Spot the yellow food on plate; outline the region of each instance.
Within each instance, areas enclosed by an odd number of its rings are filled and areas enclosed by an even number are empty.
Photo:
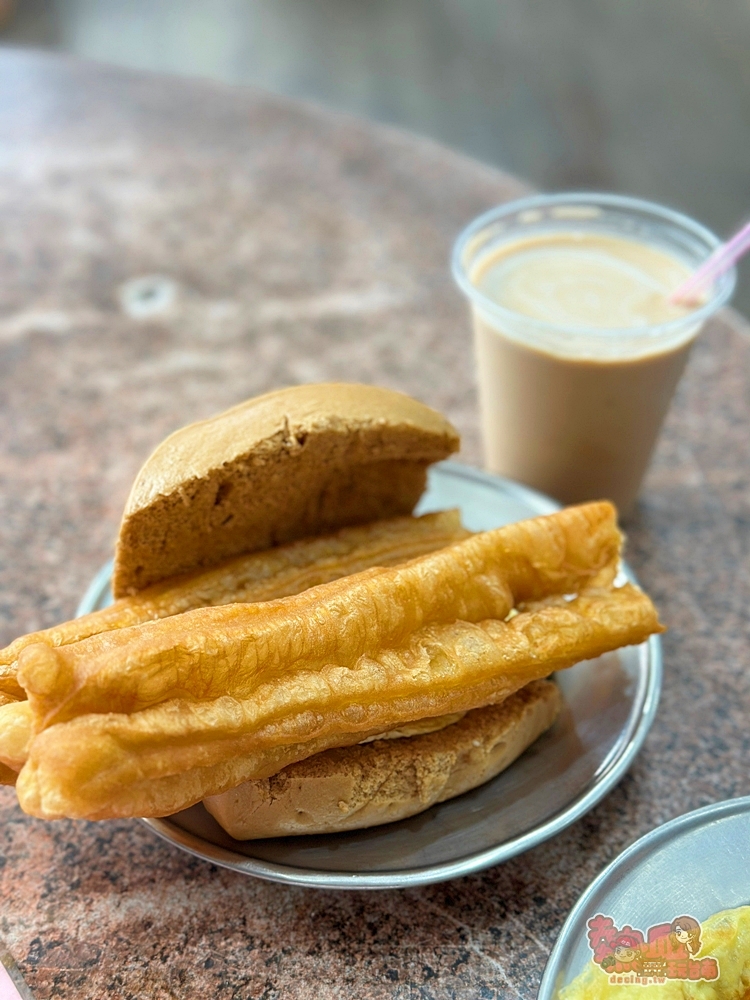
[[[701,948],[694,957],[699,960],[706,956],[716,959],[719,970],[719,979],[711,980],[668,979],[664,982],[651,982],[647,985],[620,983],[610,983],[610,976],[593,962],[569,984],[559,991],[559,1000],[746,1000],[750,995],[750,905],[718,912],[701,923]]]
[[[260,552],[236,557],[216,567],[159,582],[131,596],[117,600],[111,606],[47,629],[22,636],[0,651],[0,706],[4,694],[9,698],[22,698],[26,695],[16,678],[18,656],[27,646],[37,643],[60,647],[103,633],[182,613],[197,608],[241,602],[261,602],[288,596],[373,566],[390,566],[443,547],[470,534],[461,525],[459,511],[449,510],[417,517],[405,516],[342,529],[331,535],[308,539]]]

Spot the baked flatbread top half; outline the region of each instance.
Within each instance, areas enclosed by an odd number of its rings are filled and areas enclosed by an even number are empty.
[[[217,564],[233,556],[354,525],[410,513],[424,490],[428,466],[458,450],[459,434],[440,413],[405,395],[391,390],[357,384],[329,383],[290,387],[245,402],[221,414],[180,429],[158,446],[139,472],[126,505],[116,549],[113,590],[116,597],[132,594],[162,579]]]

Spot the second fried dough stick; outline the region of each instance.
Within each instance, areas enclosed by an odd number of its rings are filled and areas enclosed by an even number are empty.
[[[343,529],[331,535],[300,541],[262,552],[238,557],[212,569],[170,579],[147,588],[137,595],[120,599],[109,607],[44,630],[22,636],[0,651],[0,700],[4,693],[15,698],[26,697],[16,678],[18,655],[29,645],[40,643],[53,647],[65,646],[95,635],[160,619],[200,607],[217,606],[240,602],[252,603],[277,599],[363,570],[373,565],[390,566],[443,547],[467,537],[469,533],[462,527],[459,510],[448,510],[416,517],[398,517],[363,526]]]
[[[359,657],[402,644],[411,633],[431,624],[504,619],[517,602],[536,600],[555,594],[576,593],[587,586],[610,584],[616,572],[621,541],[612,505],[604,502],[568,508],[550,516],[531,519],[477,535],[394,568],[375,568],[278,601],[200,609],[162,620],[97,636],[57,649],[35,644],[20,652],[18,680],[27,691],[38,730],[90,712],[135,712],[174,698],[209,699],[221,696],[248,697],[265,681],[301,664],[313,671],[333,662],[341,666],[352,665]]]
[[[316,671],[299,669],[260,685],[249,698],[220,697],[209,702],[173,701],[133,714],[91,714],[52,726],[32,739],[28,760],[18,777],[17,790],[22,809],[41,818],[103,818],[166,815],[251,779],[270,776],[288,765],[331,747],[351,745],[401,722],[498,703],[533,680],[627,644],[640,643],[650,634],[662,630],[648,596],[629,585],[616,590],[586,594],[574,600],[517,615],[508,621],[458,622],[423,627],[401,647],[362,657],[350,667],[332,666]]]
[[[33,728],[33,717],[31,707],[28,702],[24,700],[0,706],[0,763],[9,769],[9,773],[0,773],[0,783],[13,783],[15,779],[15,773],[19,771],[27,757]]]

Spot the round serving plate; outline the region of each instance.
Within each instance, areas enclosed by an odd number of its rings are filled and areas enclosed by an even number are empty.
[[[649,928],[668,923],[687,913],[700,922],[720,911],[750,904],[750,796],[720,802],[683,815],[651,831],[628,848],[595,879],[581,897],[566,920],[546,966],[537,1000],[551,1000],[592,962],[592,954],[587,937],[588,921],[599,915],[610,917],[617,928],[629,927],[639,929],[646,936]]]
[[[661,645],[656,635],[645,643],[578,664],[556,675],[565,702],[559,720],[505,771],[483,786],[411,818],[383,826],[345,833],[239,842],[228,836],[200,804],[164,819],[143,819],[151,830],[174,845],[207,861],[255,876],[289,884],[346,889],[407,887],[450,879],[496,865],[547,840],[584,815],[607,794],[627,770],[643,742],[656,712],[661,683]],[[417,509],[417,513],[459,507],[466,527],[477,532],[560,509],[555,501],[518,484],[453,462],[443,462],[430,469],[428,487]],[[93,580],[78,609],[80,615],[107,606],[112,600],[110,588],[111,567],[108,563]],[[625,567],[624,575],[635,582],[633,574]]]

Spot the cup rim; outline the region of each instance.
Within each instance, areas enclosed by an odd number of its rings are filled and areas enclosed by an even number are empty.
[[[680,317],[658,324],[627,327],[602,328],[558,324],[533,318],[506,308],[493,301],[470,282],[463,263],[463,255],[470,240],[490,224],[512,214],[544,207],[579,204],[624,209],[651,215],[660,221],[671,223],[706,243],[710,254],[724,242],[705,226],[681,212],[648,200],[614,194],[584,191],[574,191],[555,194],[539,194],[501,203],[471,221],[459,234],[454,243],[451,255],[451,269],[455,282],[472,303],[507,323],[521,323],[541,333],[587,335],[595,334],[610,339],[625,337],[653,340],[675,334],[685,327],[699,326],[729,300],[734,290],[737,276],[735,267],[724,273],[714,284],[712,298],[698,308]]]

